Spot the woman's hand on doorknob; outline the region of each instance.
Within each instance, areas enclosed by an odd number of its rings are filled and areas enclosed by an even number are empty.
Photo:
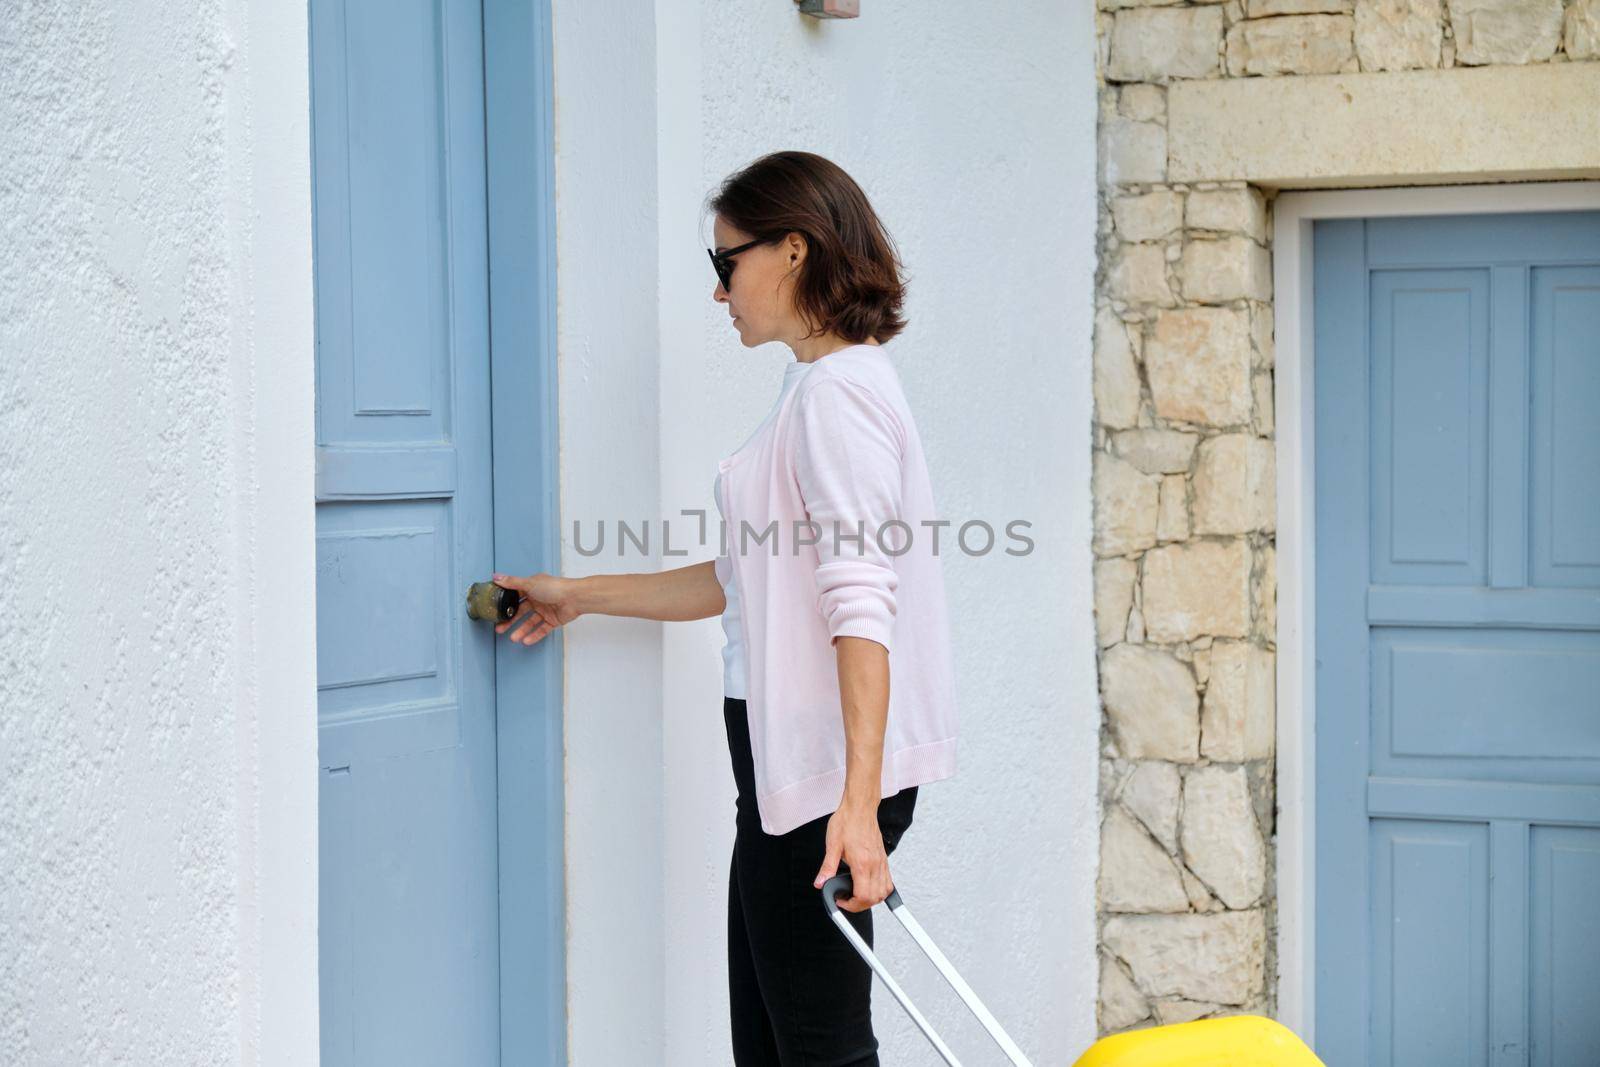
[[[517,612],[511,619],[495,624],[496,633],[505,633],[511,629],[510,640],[531,646],[556,628],[572,621],[583,614],[577,603],[577,581],[545,573],[524,577],[495,574],[491,578],[497,585],[516,590],[522,594]]]

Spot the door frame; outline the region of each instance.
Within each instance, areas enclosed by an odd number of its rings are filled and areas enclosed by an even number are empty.
[[[494,567],[508,573],[560,572],[553,55],[551,0],[482,0],[484,70],[493,485]],[[501,1063],[567,1063],[566,919],[562,636],[559,630],[530,651],[495,655],[497,758]]]
[[[1312,231],[1316,219],[1452,214],[1477,214],[1600,209],[1600,181],[1550,181],[1373,189],[1279,192],[1273,203],[1273,277],[1275,356],[1277,646],[1276,667],[1276,835],[1278,1018],[1311,1045],[1315,1040],[1315,937],[1310,920],[1315,916],[1315,613],[1315,462]]]

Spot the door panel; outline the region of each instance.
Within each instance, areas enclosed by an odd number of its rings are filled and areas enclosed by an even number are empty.
[[[1531,1007],[1536,1033],[1544,1039],[1534,1042],[1534,1065],[1600,1064],[1600,1029],[1594,1026],[1597,993],[1600,987],[1600,884],[1600,831],[1588,827],[1535,826],[1532,837],[1531,922]]]
[[[1373,391],[1372,396],[1373,454],[1374,578],[1378,583],[1460,585],[1485,578],[1487,558],[1484,429],[1487,423],[1487,277],[1484,271],[1387,271],[1373,275],[1372,328]]]
[[[1408,1064],[1466,1064],[1487,1062],[1488,887],[1488,835],[1483,824],[1378,819],[1372,822],[1373,993],[1372,1024],[1375,1047],[1386,1050],[1389,1062]]]
[[[1314,227],[1316,450],[1316,1024],[1319,1052],[1332,1067],[1360,1064],[1511,1064],[1600,1062],[1600,1014],[1594,961],[1600,942],[1600,610],[1595,578],[1600,560],[1600,222],[1599,212],[1320,221]]]
[[[496,721],[493,633],[465,618],[464,588],[492,572],[493,560],[482,36],[478,5],[454,0],[313,0],[310,8],[317,331],[317,472],[322,1041],[323,1064],[499,1063],[499,961]]]
[[[1600,336],[1600,267],[1535,268],[1532,272],[1531,410],[1534,414],[1531,447],[1531,586],[1563,589],[1600,589],[1600,509],[1593,506],[1600,482],[1600,435],[1593,431],[1600,412],[1600,359],[1596,358],[1595,339]]]

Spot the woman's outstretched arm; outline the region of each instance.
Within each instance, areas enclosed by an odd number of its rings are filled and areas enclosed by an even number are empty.
[[[596,575],[573,580],[579,585],[578,600],[583,612],[669,621],[689,621],[720,615],[725,607],[725,595],[714,570],[714,560],[660,572]]]
[[[722,614],[726,599],[712,560],[661,572],[596,575],[573,579],[545,573],[524,577],[496,574],[493,581],[502,586],[516,589],[524,595],[514,618],[496,624],[496,633],[510,633],[511,640],[530,646],[557,628],[587,613],[671,621],[688,621]]]

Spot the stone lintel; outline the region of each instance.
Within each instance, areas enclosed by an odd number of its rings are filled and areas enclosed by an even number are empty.
[[[1243,180],[1268,188],[1327,188],[1600,177],[1600,61],[1321,75],[1277,76],[1175,81],[1168,89],[1169,180],[1177,182]]]

